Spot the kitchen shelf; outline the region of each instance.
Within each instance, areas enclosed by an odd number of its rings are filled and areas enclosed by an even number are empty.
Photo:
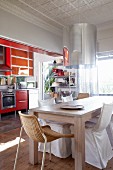
[[[76,86],[70,86],[72,85],[68,86],[70,85],[66,86],[51,86],[49,87],[61,88],[76,88]]]
[[[12,48],[11,51],[12,67],[12,75],[25,76],[33,76],[34,72],[33,67],[33,53],[28,51],[24,51]]]
[[[71,75],[69,76],[52,76],[50,77],[57,78],[66,78],[70,77],[71,78],[75,78],[75,75]]]
[[[76,86],[54,86],[56,87],[52,86],[52,88],[55,88],[55,92],[58,93],[59,93],[59,89],[60,91],[60,93],[65,92],[70,92],[68,91],[75,92],[76,90]]]
[[[62,66],[64,64],[60,63],[55,63],[57,64],[50,63],[49,66],[54,66],[54,67],[58,66]]]
[[[61,99],[62,95],[65,95],[63,94],[67,95],[72,94],[74,98],[76,94],[75,95],[77,86],[76,83],[77,85],[76,80],[76,76],[75,69],[68,69],[63,66],[61,67],[57,67],[57,69],[60,69],[64,71],[62,72],[68,72],[63,74],[66,74],[64,75],[63,75],[59,76],[61,75],[56,75],[57,73],[54,75],[50,76],[50,78],[54,78],[55,80],[56,81],[52,83],[54,84],[49,87],[54,89],[52,89],[53,91],[53,92],[58,94],[58,99]]]

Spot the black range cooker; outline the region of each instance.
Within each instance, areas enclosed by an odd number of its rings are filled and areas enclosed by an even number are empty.
[[[2,90],[1,93],[1,109],[11,108],[16,107],[16,95],[15,90],[11,89],[4,89],[6,90]]]

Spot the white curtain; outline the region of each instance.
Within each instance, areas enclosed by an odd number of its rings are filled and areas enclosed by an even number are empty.
[[[83,66],[79,66],[79,68],[77,70],[77,82],[78,92],[86,93],[86,92],[90,94],[90,96],[97,95],[98,93],[98,88],[97,73],[97,68],[96,66],[88,65],[81,65]]]

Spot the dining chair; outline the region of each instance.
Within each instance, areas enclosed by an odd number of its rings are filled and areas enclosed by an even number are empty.
[[[39,107],[44,106],[51,105],[55,104],[55,98],[53,97],[45,100],[38,100],[38,103]],[[50,122],[52,122],[54,121],[46,120],[38,118],[39,121],[42,126],[45,125]]]
[[[89,93],[78,93],[77,100],[80,99],[86,98],[89,97]]]
[[[22,130],[24,129],[26,133],[29,137],[29,138],[33,140],[33,141],[40,142],[44,143],[44,147],[42,161],[41,170],[45,169],[44,168],[45,155],[46,145],[49,142],[51,142],[60,138],[70,138],[74,137],[74,134],[62,134],[52,130],[50,126],[49,125],[41,126],[40,127],[40,123],[38,121],[37,117],[34,115],[28,115],[20,113],[19,114],[22,126],[20,132],[20,137],[18,145],[15,159],[14,168],[13,170],[16,170],[16,168],[18,156],[20,144],[21,139],[22,135]]]
[[[64,96],[61,97],[63,103],[64,102],[68,102],[73,101],[73,99],[72,94],[69,96],[62,97]]]
[[[113,108],[113,103],[109,103],[111,104],[103,104],[103,107],[102,107],[100,116],[96,124],[90,122],[86,123],[85,132],[85,162],[86,162],[100,169],[106,168],[108,162],[113,156],[113,152],[111,144],[107,133],[106,129],[110,122],[112,114]],[[74,159],[74,142],[72,138],[72,156]],[[71,128],[71,132],[73,133],[74,129],[72,125]]]
[[[111,119],[109,126],[107,128],[107,132],[112,146],[112,150],[113,148],[113,113]]]
[[[71,139],[67,138],[61,138],[57,140],[52,142],[52,143],[48,143],[46,148],[46,152],[50,153],[50,152],[54,155],[61,158],[65,158],[71,155],[72,151],[71,153]],[[69,123],[59,122],[49,120],[45,119],[47,120],[41,120],[41,125],[48,125],[50,126],[52,130],[59,132],[57,133],[61,133],[70,134],[71,133],[70,129],[70,125]],[[40,108],[42,106],[51,105],[55,104],[54,98],[49,99],[45,100],[40,100],[39,103]],[[39,151],[43,152],[44,145],[43,143],[39,143]],[[51,144],[51,146],[49,145]],[[65,100],[66,102],[66,99]],[[50,149],[51,148],[51,151]]]

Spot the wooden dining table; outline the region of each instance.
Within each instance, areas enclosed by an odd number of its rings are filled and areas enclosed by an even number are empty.
[[[72,102],[57,104],[40,107],[30,110],[29,114],[33,114],[40,118],[47,120],[52,120],[52,121],[69,123],[74,125],[74,132],[75,150],[75,166],[74,164],[75,170],[84,170],[85,168],[85,122],[90,120],[92,117],[97,116],[100,112],[103,103],[106,103],[113,102],[113,97],[93,96],[95,97],[91,97],[73,101]],[[34,165],[38,163],[38,144],[30,139],[29,140],[29,162]],[[84,107],[80,109],[73,108],[76,104]],[[65,107],[66,106],[70,106],[71,107],[66,109],[61,107]]]

